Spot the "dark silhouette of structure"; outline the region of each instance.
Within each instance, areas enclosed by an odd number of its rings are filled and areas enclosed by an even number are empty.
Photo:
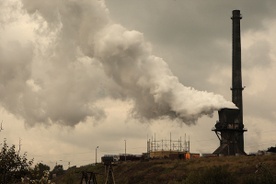
[[[85,183],[86,184],[97,184],[96,175],[97,173],[85,171],[80,172],[82,173],[82,177],[80,183],[81,184]]]
[[[232,15],[232,59],[232,101],[239,109],[227,109],[227,108],[219,110],[219,120],[216,124],[214,130],[220,141],[220,145],[214,152],[214,154],[231,155],[236,155],[238,154],[243,155],[247,154],[244,151],[244,133],[245,131],[243,121],[243,107],[242,92],[244,88],[242,86],[241,58],[241,48],[240,25],[240,20],[242,17],[239,10],[233,10]]]
[[[105,184],[115,184],[115,180],[113,170],[112,164],[107,164],[105,165],[106,169],[106,177]]]
[[[113,171],[113,167],[111,167],[115,164],[113,164],[115,160],[114,157],[115,156],[103,156],[101,159],[105,166],[105,170],[106,176],[105,184],[115,184],[115,180]]]

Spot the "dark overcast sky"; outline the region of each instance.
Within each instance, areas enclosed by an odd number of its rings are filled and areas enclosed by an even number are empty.
[[[172,0],[158,1],[134,1],[111,0],[113,1],[106,1],[113,19],[129,29],[134,29],[142,32],[148,40],[152,43],[157,54],[163,56],[170,65],[175,74],[180,77],[182,81],[197,87],[204,85],[203,90],[210,85],[198,84],[197,80],[207,79],[209,73],[215,73],[215,68],[211,65],[217,65],[217,67],[224,67],[230,65],[231,57],[231,14],[233,9],[240,9],[243,16],[242,23],[242,33],[245,34],[246,32],[264,30],[264,22],[274,18],[275,14],[273,9],[275,2],[271,1],[207,1],[177,1]],[[221,42],[224,42],[229,45],[221,45]],[[179,67],[180,62],[182,67]],[[209,69],[204,71],[207,67]]]

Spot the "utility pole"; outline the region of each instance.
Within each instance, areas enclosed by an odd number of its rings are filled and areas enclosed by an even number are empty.
[[[124,140],[125,142],[125,162],[126,160],[126,140]]]
[[[19,138],[19,144],[18,155],[20,153],[21,149],[21,144],[22,146],[21,141],[23,139]]]
[[[1,122],[0,133],[3,129],[4,131],[3,127],[2,122],[3,124],[3,119]]]
[[[97,164],[97,150],[99,147],[98,145],[95,149],[95,164]]]
[[[172,143],[171,136],[171,131],[170,134],[170,152],[171,150],[171,141]]]

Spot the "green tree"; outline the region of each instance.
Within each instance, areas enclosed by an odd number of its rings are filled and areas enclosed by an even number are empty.
[[[51,173],[56,175],[57,176],[64,174],[65,170],[64,172],[63,165],[56,165],[52,171]]]
[[[13,144],[10,148],[7,144],[5,139],[0,154],[0,182],[1,184],[14,183],[18,182],[22,179],[20,178],[23,177],[29,174],[29,169],[33,162],[33,160],[28,161],[27,156],[26,152],[22,155],[21,155],[15,150],[15,146]]]
[[[48,165],[41,163],[37,163],[39,164],[36,164],[32,172],[32,178],[35,179],[39,179],[41,178],[45,175],[45,171],[50,171],[50,167]]]

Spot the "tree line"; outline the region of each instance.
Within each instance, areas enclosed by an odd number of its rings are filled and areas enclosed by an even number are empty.
[[[0,153],[0,184],[17,184],[21,183],[32,184],[42,184],[47,183],[47,184],[51,183],[50,178],[51,180],[50,174],[56,174],[58,175],[63,173],[64,172],[63,167],[62,165],[56,165],[54,169],[50,172],[50,168],[49,166],[42,163],[38,163],[33,167],[33,159],[28,160],[26,152],[22,154],[21,154],[15,149],[15,145],[11,145],[11,146],[8,145],[6,140],[4,140]]]

